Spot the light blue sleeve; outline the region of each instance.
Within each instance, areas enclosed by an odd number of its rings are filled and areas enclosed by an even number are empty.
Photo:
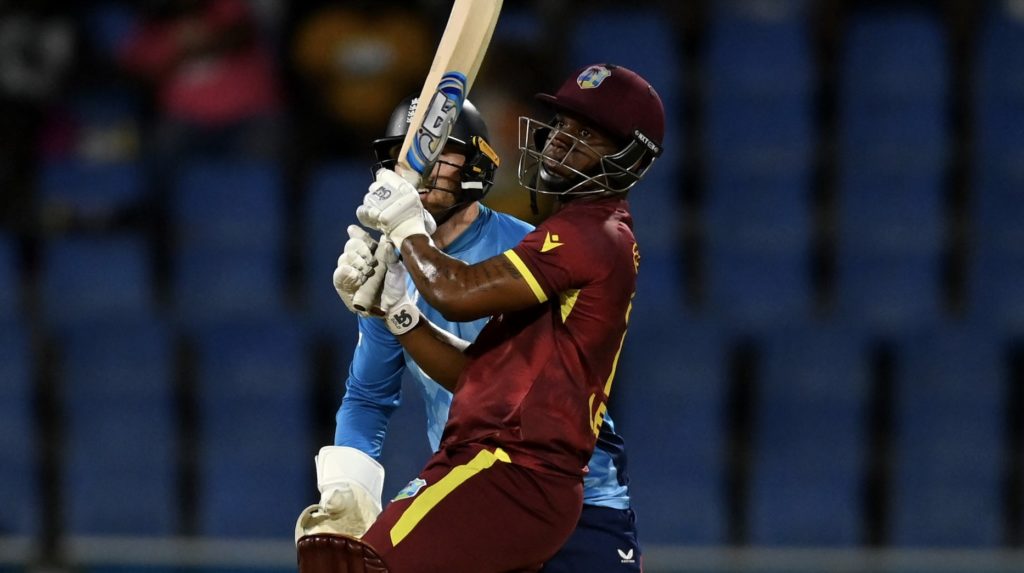
[[[359,329],[359,340],[355,349],[346,384],[346,392],[336,416],[335,445],[353,447],[376,459],[379,458],[390,416],[400,404],[401,398],[402,375],[405,368],[404,356],[401,345],[387,329],[382,320],[359,317],[358,321]]]

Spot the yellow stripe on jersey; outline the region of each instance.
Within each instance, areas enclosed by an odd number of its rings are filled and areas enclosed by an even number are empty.
[[[564,324],[566,322],[575,305],[580,293],[580,289],[571,289],[573,290],[566,291],[560,294],[560,304],[561,316]]]
[[[468,463],[455,467],[437,483],[423,490],[405,511],[390,531],[392,546],[397,546],[419,523],[426,515],[431,510],[456,488],[481,471],[490,468],[497,461],[510,463],[510,458],[506,452],[499,448],[492,452],[483,449]]]
[[[514,250],[510,249],[503,253],[521,274],[528,284],[540,303],[546,302],[548,298],[538,282],[535,278],[530,270]]]
[[[626,331],[624,330],[618,350],[614,357],[611,371],[606,381],[604,389],[605,396],[609,396],[613,380],[617,370],[617,365],[623,348],[626,335]],[[636,294],[634,292],[628,305],[625,318],[626,325],[628,326],[632,308],[632,298]]]

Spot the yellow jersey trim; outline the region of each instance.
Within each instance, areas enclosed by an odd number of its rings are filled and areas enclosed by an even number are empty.
[[[548,298],[538,282],[524,262],[514,250],[510,249],[503,253],[521,274],[528,284],[540,303],[547,302]]]
[[[498,461],[510,463],[510,457],[502,449],[498,448],[493,452],[482,450],[469,462],[455,467],[438,482],[422,491],[419,495],[409,506],[395,524],[390,531],[390,535],[392,546],[396,546],[411,533],[411,532],[430,511],[459,486],[480,472],[491,467]]]
[[[573,289],[560,294],[560,303],[561,316],[564,324],[566,322],[576,303],[581,289]]]

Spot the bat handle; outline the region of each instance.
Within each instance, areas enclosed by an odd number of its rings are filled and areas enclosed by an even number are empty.
[[[374,253],[374,258],[377,263],[372,274],[367,280],[353,295],[353,307],[360,312],[369,312],[379,300],[380,291],[387,271],[387,251],[394,248],[393,244],[383,236],[378,244]]]
[[[396,172],[415,187],[418,187],[422,178],[421,174],[411,167],[406,165],[402,162],[398,162],[395,169]]]

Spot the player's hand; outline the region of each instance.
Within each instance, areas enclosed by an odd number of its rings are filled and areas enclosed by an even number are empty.
[[[347,230],[350,239],[346,242],[343,252],[339,257],[336,268],[333,274],[333,282],[337,293],[350,311],[363,316],[369,316],[367,312],[357,310],[353,304],[355,293],[377,272],[378,262],[373,255],[378,243],[365,230],[356,225],[350,225]],[[378,292],[375,299],[380,297]]]
[[[380,230],[391,238],[395,245],[400,248],[403,241],[410,236],[420,234],[429,237],[436,229],[436,224],[430,214],[423,208],[416,188],[410,183],[392,170],[382,169],[377,172],[375,182],[370,186],[362,204],[357,209],[356,216],[363,225]]]
[[[385,314],[385,321],[390,332],[397,336],[405,333],[412,329],[419,322],[421,314],[409,294],[407,270],[395,255],[393,259],[387,261],[387,272],[385,276],[380,305]]]
[[[360,538],[370,527],[382,510],[381,497],[385,472],[381,465],[364,453],[354,448],[341,446],[327,446],[322,448],[316,457],[317,483],[321,496],[319,504],[308,507],[300,515],[296,525],[295,536],[296,543],[302,536],[318,533],[339,533]]]

